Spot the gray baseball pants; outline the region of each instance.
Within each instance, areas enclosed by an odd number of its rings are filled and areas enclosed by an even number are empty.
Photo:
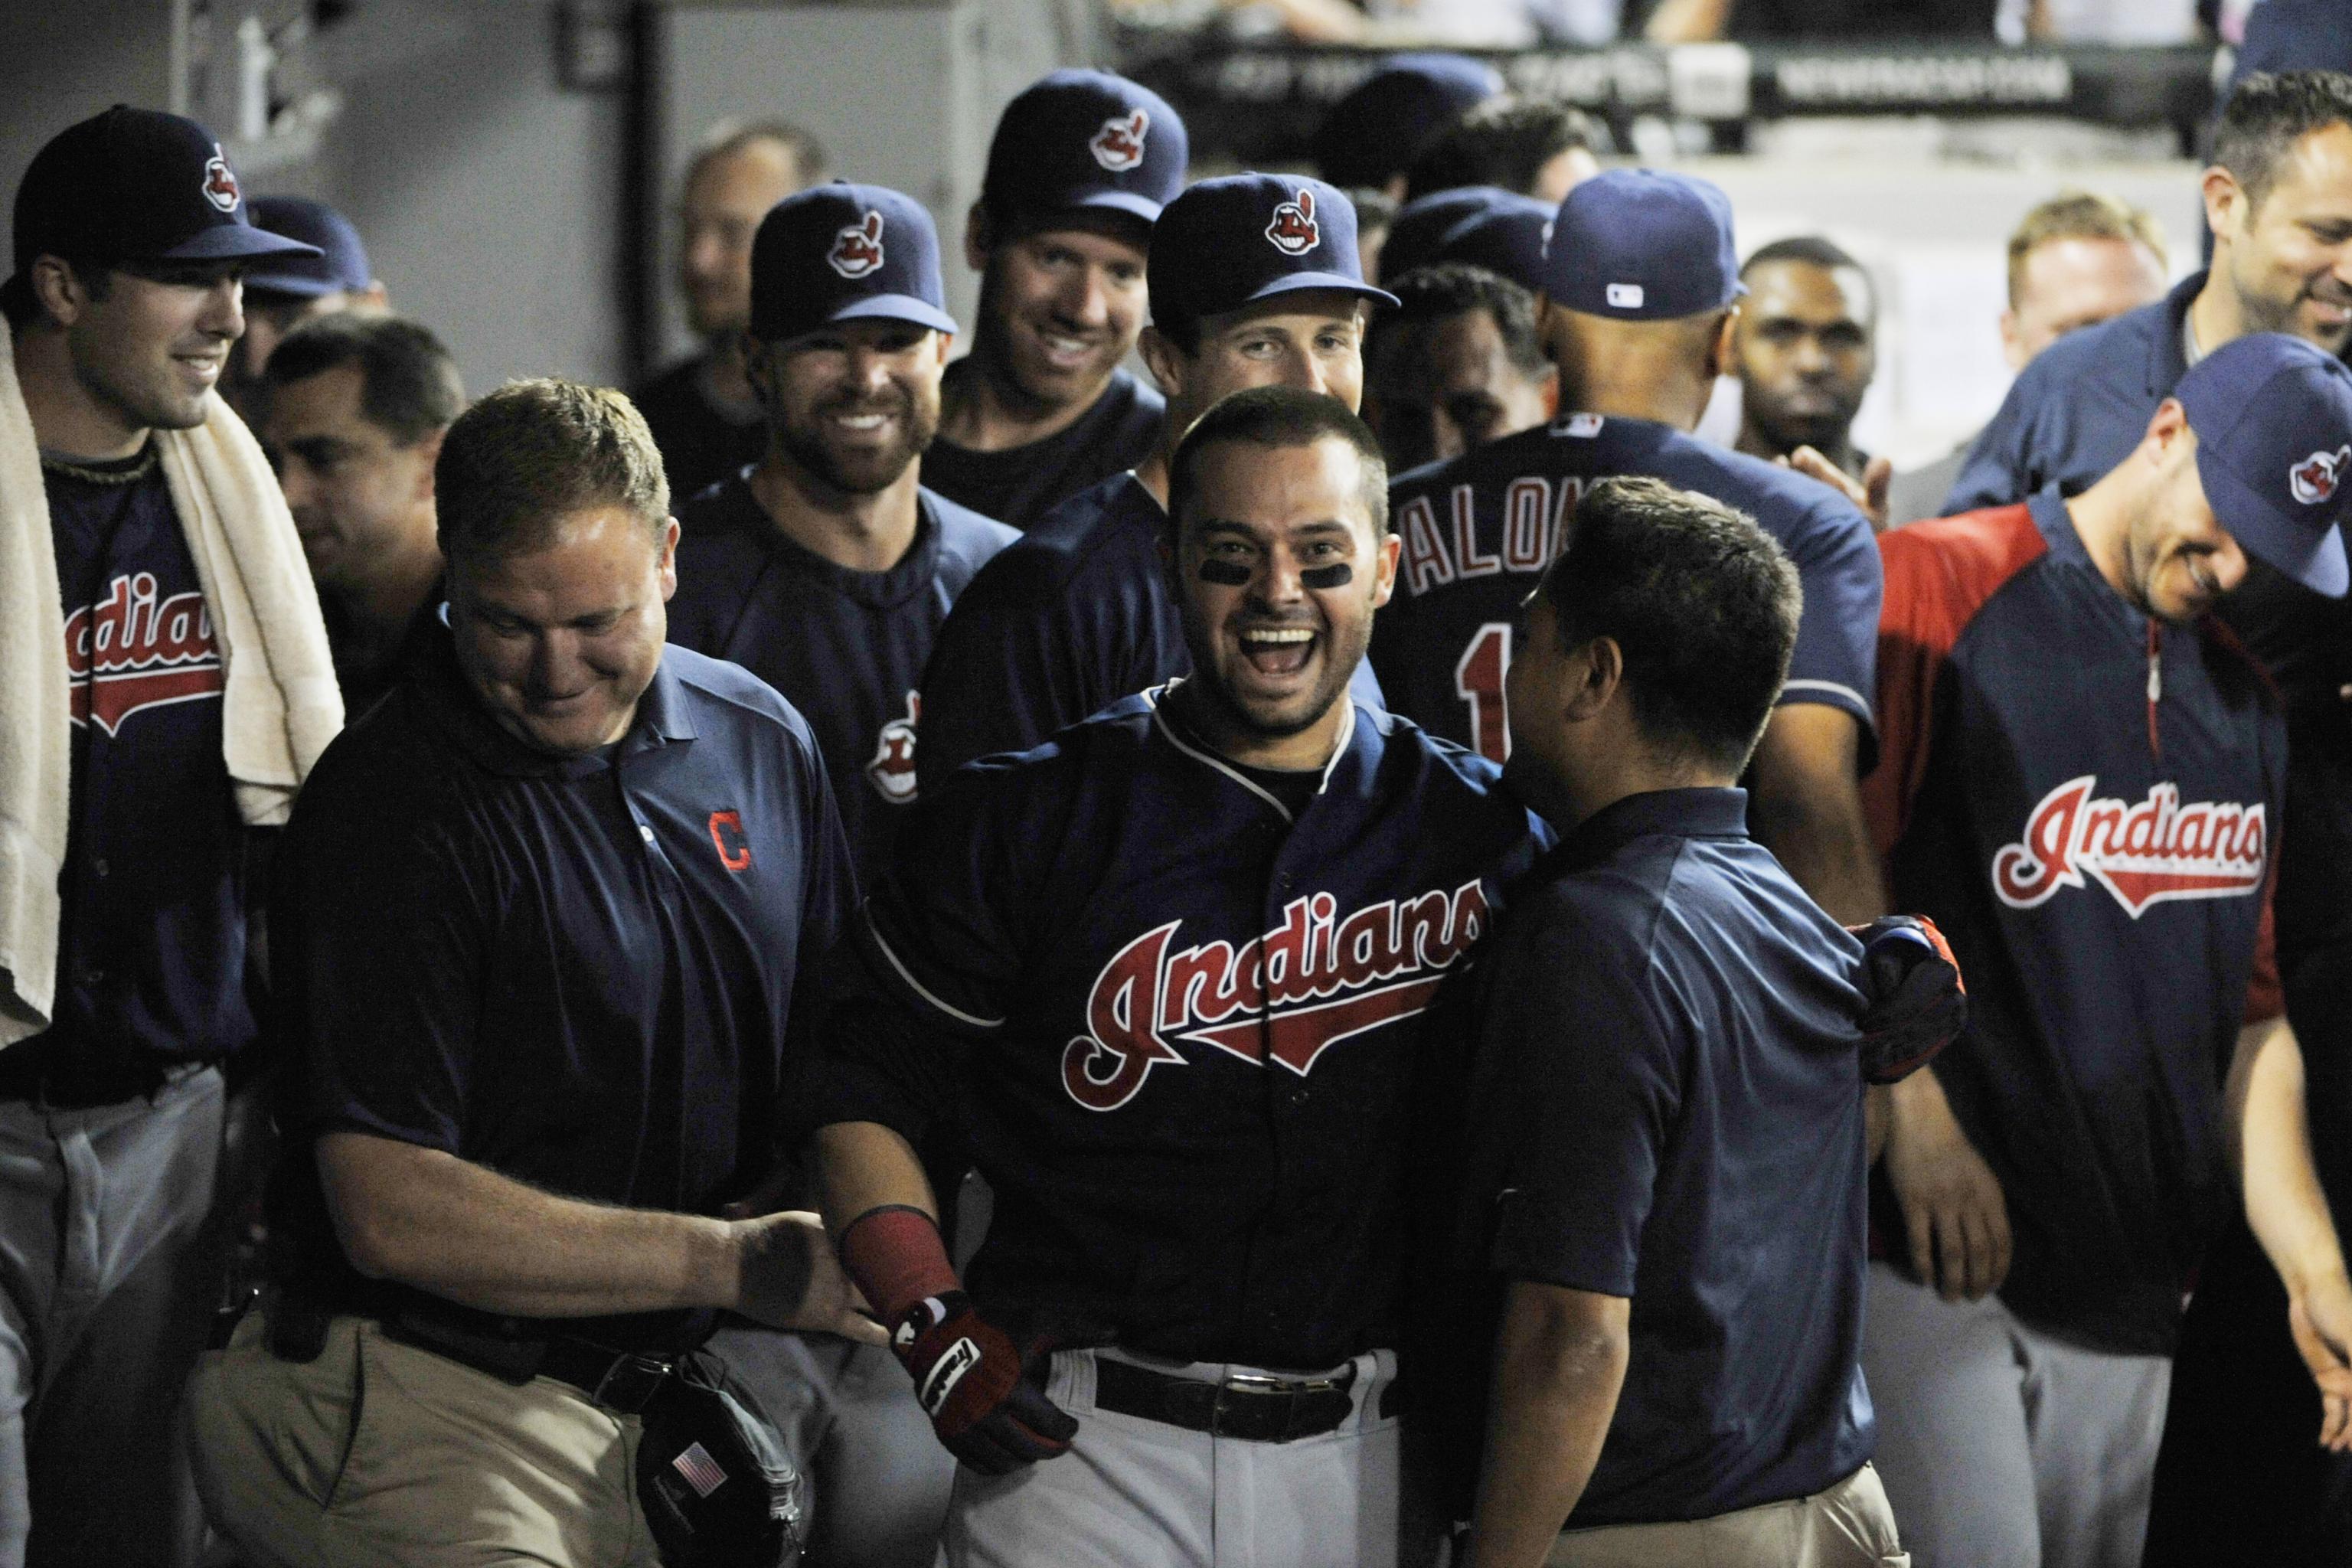
[[[2099,1352],[2056,1338],[2021,1322],[1996,1297],[1951,1303],[1879,1262],[1870,1270],[1862,1359],[1879,1424],[1875,1463],[1916,1568],[2139,1568],[2169,1384],[2168,1358]]]
[[[221,1072],[206,1067],[181,1071],[152,1097],[88,1110],[47,1110],[18,1100],[0,1100],[0,1568],[26,1563],[128,1567],[169,1562],[187,1531],[173,1421],[184,1384],[204,1344],[219,1293],[228,1237],[221,1205],[226,1097]]]
[[[1395,1568],[1401,1560],[1401,1427],[1397,1417],[1378,1415],[1381,1393],[1395,1376],[1395,1357],[1383,1350],[1355,1358],[1354,1412],[1333,1432],[1282,1444],[1219,1436],[1096,1407],[1096,1359],[1122,1353],[1103,1349],[1054,1354],[1045,1393],[1081,1423],[1070,1452],[1000,1478],[958,1468],[940,1562],[946,1568]],[[1175,1365],[1130,1358],[1170,1373],[1212,1382],[1234,1374],[1297,1376],[1235,1365]]]

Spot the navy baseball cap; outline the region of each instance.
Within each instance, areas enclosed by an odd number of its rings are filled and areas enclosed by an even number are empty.
[[[373,284],[373,275],[359,233],[348,218],[328,204],[299,196],[264,196],[250,197],[248,207],[252,221],[265,229],[316,247],[317,255],[284,254],[268,258],[246,273],[246,295],[277,295],[311,300],[331,293],[364,291]]]
[[[756,233],[752,254],[751,334],[764,341],[790,340],[841,321],[873,318],[904,321],[952,334],[958,327],[946,310],[937,235],[929,211],[910,197],[888,188],[838,180],[788,196],[769,210]]]
[[[16,288],[35,258],[46,254],[102,265],[178,260],[226,260],[272,256],[317,256],[317,247],[256,226],[219,142],[199,123],[184,117],[119,105],[60,132],[36,154],[20,182],[15,199],[13,242]]]
[[[1709,182],[1673,172],[1617,168],[1579,183],[1561,203],[1547,244],[1541,288],[1556,304],[1582,313],[1623,320],[1674,320],[1721,309],[1748,291],[1739,280],[1730,204],[1721,190]]]
[[[1545,288],[1544,261],[1548,238],[1553,226],[1554,210],[1549,202],[1506,192],[1502,200],[1462,221],[1443,238],[1435,259],[1479,266],[1535,292]]]
[[[1446,240],[1463,226],[1511,195],[1501,187],[1481,185],[1452,188],[1424,195],[1405,205],[1392,222],[1379,257],[1379,272],[1383,280],[1394,279],[1413,268],[1435,262]]]
[[[1121,77],[1099,70],[1073,68],[1051,72],[1014,98],[1005,109],[992,140],[982,199],[1000,217],[1050,215],[1086,209],[1118,210],[1150,224],[1182,188],[1190,153],[1186,129],[1175,110],[1156,93]]]
[[[2351,582],[2340,525],[2352,514],[2352,370],[2307,342],[2278,332],[2242,336],[2213,351],[2183,376],[2174,393],[2198,438],[2197,463],[2210,505],[2219,522],[2248,551],[2315,592],[2341,598]]]
[[[1327,180],[1343,186],[1378,187],[1404,170],[1429,138],[1465,110],[1505,91],[1505,82],[1494,65],[1464,56],[1440,52],[1395,55],[1329,109],[1315,134],[1313,150],[1318,168]]]
[[[1168,205],[1154,229],[1147,279],[1153,318],[1161,321],[1214,316],[1284,293],[1312,289],[1336,289],[1394,306],[1395,297],[1366,283],[1362,278],[1354,208],[1344,195],[1325,182],[1303,176],[1247,174],[1195,183]]]

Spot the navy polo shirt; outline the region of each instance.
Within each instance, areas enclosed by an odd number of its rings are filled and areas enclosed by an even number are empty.
[[[464,687],[446,631],[393,693],[329,746],[297,803],[283,849],[297,917],[284,926],[294,1025],[303,1046],[305,1137],[345,1129],[443,1151],[561,1195],[627,1206],[710,1215],[770,1173],[805,1116],[814,1059],[799,1047],[794,1005],[855,905],[845,840],[809,727],[775,692],[737,668],[670,646],[625,739],[606,752],[556,758],[530,750],[499,729]],[[642,1337],[635,1321],[608,1328],[617,1343]]]
[[[1125,697],[1191,673],[1190,656],[1162,544],[1170,527],[1166,510],[1131,472],[1123,472],[1067,500],[980,570],[940,627],[925,676],[917,766],[920,791],[930,793],[955,769],[982,756],[1025,751]],[[1350,687],[1356,701],[1383,706],[1379,682],[1367,660],[1359,665]]]
[[[1857,1058],[1860,948],[1747,833],[1744,790],[1687,788],[1629,796],[1582,824],[1538,863],[1501,927],[1481,983],[1481,1054],[1471,1098],[1470,1232],[1503,1277],[1631,1299],[1631,1356],[1613,1422],[1570,1527],[1696,1519],[1822,1490],[1871,1457],[1875,1424],[1857,1359],[1865,1266],[1864,1103]]]

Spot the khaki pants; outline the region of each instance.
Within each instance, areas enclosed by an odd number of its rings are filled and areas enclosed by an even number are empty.
[[[260,1314],[249,1314],[226,1349],[204,1355],[188,1387],[194,1476],[207,1511],[254,1568],[471,1568],[536,1563],[557,1568],[656,1568],[659,1561],[637,1500],[635,1469],[640,1422],[604,1411],[571,1386],[542,1376],[520,1388],[434,1353],[388,1340],[375,1321],[345,1316],[332,1321],[322,1354],[308,1364],[280,1361],[266,1349]]]
[[[1809,1497],[1755,1507],[1697,1521],[1594,1528],[1562,1532],[1547,1561],[1547,1568],[1907,1568],[1909,1558],[1900,1548],[1894,1516],[1874,1469],[1867,1464],[1844,1480]]]

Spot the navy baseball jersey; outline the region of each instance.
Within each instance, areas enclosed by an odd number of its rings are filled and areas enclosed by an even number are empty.
[[[927,699],[918,770],[924,788],[931,788],[959,766],[982,756],[1024,751],[1123,698],[1190,673],[1190,658],[1163,550],[1169,518],[1160,504],[1131,473],[1121,473],[1065,503],[980,572],[941,629],[924,683]],[[1357,701],[1382,706],[1382,693],[1368,662],[1358,666],[1352,688]]]
[[[1066,500],[1132,468],[1150,455],[1160,440],[1166,406],[1160,395],[1121,368],[1114,372],[1096,403],[1063,430],[1024,446],[994,451],[977,451],[937,437],[924,454],[922,473],[926,487],[962,505],[1018,530],[1027,530]],[[969,358],[950,366],[947,385],[979,373]]]
[[[208,608],[163,477],[151,450],[122,464],[43,465],[64,610],[71,721],[69,813],[53,1026],[39,1042],[91,1060],[218,1058],[249,1042],[257,1029],[247,990],[246,843],[223,752],[224,666]]]
[[[1509,749],[1504,686],[1522,603],[1562,546],[1574,508],[1587,489],[1610,477],[1647,476],[1714,498],[1753,517],[1789,552],[1800,574],[1804,602],[1798,641],[1780,703],[1823,703],[1852,714],[1861,725],[1863,768],[1873,755],[1873,649],[1880,607],[1881,569],[1867,521],[1843,498],[1817,482],[1654,421],[1576,414],[1398,478],[1391,487],[1391,525],[1403,543],[1396,596],[1376,621],[1370,657],[1396,711],[1499,763]]]
[[[1633,795],[1581,823],[1536,868],[1481,967],[1481,1055],[1466,1131],[1473,1167],[1466,1228],[1502,1277],[1631,1299],[1630,1356],[1612,1425],[1571,1527],[1698,1519],[1821,1491],[1857,1470],[1873,1451],[1874,1418],[1858,1361],[1865,1272],[1865,1134],[1858,1059],[1861,948],[1746,831],[1747,799],[1738,789],[1678,789]]]
[[[2170,1354],[2189,1275],[2233,1205],[2223,1126],[2222,1084],[2241,1026],[2280,1010],[2268,940],[2269,888],[2284,790],[2285,726],[2263,674],[2228,632],[2208,618],[2187,629],[2153,621],[2112,589],[2090,560],[2054,486],[2028,503],[1897,529],[1882,536],[1887,597],[1878,659],[1885,760],[1864,795],[1887,862],[1894,904],[1936,919],[1969,981],[1970,1026],[1932,1065],[1960,1124],[2002,1183],[2016,1244],[2001,1298],[2022,1319],[2075,1342],[2120,1353]]]
[[[671,642],[740,664],[785,697],[814,728],[860,872],[878,870],[905,806],[915,798],[922,673],[950,605],[988,559],[1017,537],[1013,531],[924,489],[916,540],[899,562],[883,573],[858,572],[825,560],[786,537],[766,516],[740,472],[679,509],[678,588],[668,608]]]
[[[1317,1369],[1393,1339],[1402,1266],[1404,1152],[1421,1123],[1410,1085],[1435,1052],[1468,1066],[1465,1032],[1435,1025],[1431,1005],[1496,915],[1505,884],[1541,848],[1544,829],[1501,790],[1494,766],[1359,703],[1328,765],[1297,793],[1229,764],[1184,731],[1162,688],[1124,700],[1030,752],[963,769],[918,805],[854,932],[878,996],[837,1026],[826,1120],[881,1121],[918,1142],[940,1119],[953,1118],[995,1191],[995,1216],[967,1280],[991,1310],[1044,1310],[1139,1351],[1192,1360]]]

